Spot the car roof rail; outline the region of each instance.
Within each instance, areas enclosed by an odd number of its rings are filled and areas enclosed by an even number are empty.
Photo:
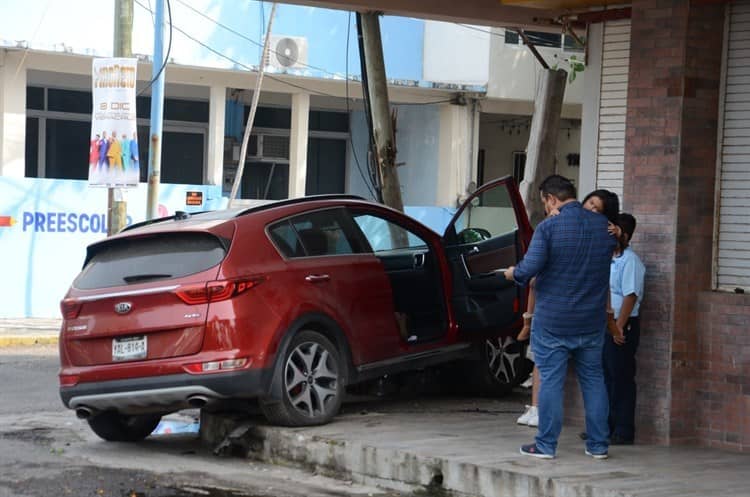
[[[239,210],[234,216],[228,215],[227,220],[231,217],[239,217],[251,213],[282,206],[291,205],[313,201],[326,200],[353,200],[366,201],[366,199],[358,195],[344,194],[321,194],[289,199],[285,199],[261,204]],[[173,220],[177,221],[187,219],[198,214],[214,212],[215,213],[221,211],[206,211],[194,212],[176,211],[175,215],[147,220],[132,224],[123,228],[120,232],[127,231],[157,223],[165,222]]]
[[[180,220],[187,219],[192,216],[196,214],[200,214],[207,211],[192,212],[190,213],[183,211],[176,211],[175,215],[151,219],[132,224],[127,226],[120,231],[120,233],[141,227],[146,226],[157,223],[164,222],[172,220]]]
[[[327,200],[353,200],[366,201],[366,199],[358,195],[344,194],[321,194],[288,199],[280,200],[246,208],[237,213],[236,218],[250,213],[278,207],[314,201]]]

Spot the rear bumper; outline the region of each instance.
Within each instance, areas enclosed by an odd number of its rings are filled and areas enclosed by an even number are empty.
[[[271,374],[271,369],[249,369],[249,370],[201,375],[183,374],[83,383],[70,387],[60,387],[60,394],[63,404],[70,409],[87,409],[91,412],[95,412],[113,409],[125,413],[169,412],[187,408],[209,405],[232,399],[249,399],[263,395],[267,390]]]

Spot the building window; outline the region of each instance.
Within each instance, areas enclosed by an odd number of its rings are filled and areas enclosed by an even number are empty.
[[[309,130],[314,131],[324,131],[349,133],[349,123],[348,114],[341,112],[319,111],[312,110],[309,114]]]
[[[25,158],[25,177],[34,178],[38,177],[39,149],[39,118],[27,117],[26,122]]]
[[[87,180],[88,176],[89,139],[91,130],[92,96],[91,91],[27,86],[26,156],[26,177]],[[166,99],[162,143],[161,178],[162,183],[200,184],[204,182],[204,167],[209,103],[205,101],[178,99]],[[149,128],[147,121],[150,115],[150,97],[137,97],[138,132],[141,181],[147,181],[149,142]]]
[[[257,107],[254,123],[254,127],[266,128],[291,129],[291,108]],[[250,106],[245,106],[243,117],[243,126],[249,116]]]
[[[306,183],[306,195],[345,193],[346,157],[346,141],[339,139],[314,138],[310,137],[308,141]]]
[[[58,119],[46,119],[45,140],[45,178],[88,180],[88,167],[89,139],[91,128],[91,123],[87,121],[74,121]]]
[[[44,103],[45,99],[45,93],[44,88],[36,87],[27,87],[26,100],[26,105],[27,109],[40,110],[45,110],[45,105]]]
[[[92,111],[92,96],[91,92],[85,91],[81,91],[54,89],[49,88],[47,94],[47,110],[52,111],[85,114],[91,115]]]
[[[265,162],[249,162],[245,166],[241,183],[241,198],[246,199],[263,199],[278,200],[288,198],[289,170],[289,163]]]
[[[164,103],[164,119],[173,121],[192,122],[207,123],[209,119],[209,104],[207,101],[176,99],[166,99]],[[136,98],[136,111],[138,119],[150,119],[151,111],[151,96],[141,96]]]

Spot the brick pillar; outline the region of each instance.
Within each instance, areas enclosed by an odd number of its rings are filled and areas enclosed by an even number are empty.
[[[642,330],[639,354],[637,428],[639,440],[667,444],[696,442],[697,426],[695,408],[701,381],[700,330],[696,325],[698,293],[711,287],[711,273],[717,126],[724,15],[724,5],[685,0],[637,0],[632,3],[631,36],[623,208],[636,216],[638,222],[633,245],[647,266],[646,295],[641,311]]]

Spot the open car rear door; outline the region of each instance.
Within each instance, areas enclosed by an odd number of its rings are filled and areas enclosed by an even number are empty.
[[[519,319],[526,291],[505,279],[502,270],[517,263],[527,249],[532,232],[523,203],[514,180],[509,176],[489,182],[477,190],[461,205],[448,226],[442,238],[453,276],[452,303],[455,318],[462,332],[496,333]]]

